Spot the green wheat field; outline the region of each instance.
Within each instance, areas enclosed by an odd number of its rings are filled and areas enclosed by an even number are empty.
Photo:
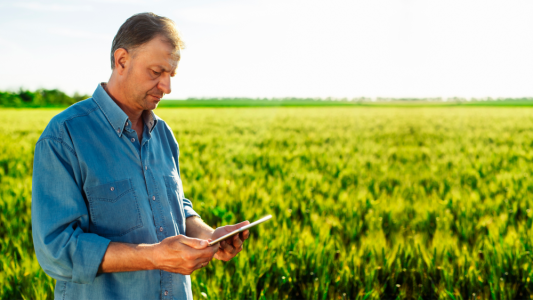
[[[195,299],[451,299],[533,299],[533,234],[533,107],[268,107],[263,108],[159,108],[154,112],[169,123],[180,146],[180,162],[186,197],[192,200],[195,209],[211,226],[221,226],[273,214],[273,220],[252,229],[243,251],[231,262],[214,261],[191,276]],[[34,145],[45,126],[62,109],[0,109],[0,299],[52,299],[55,282],[42,271],[35,257],[31,235],[31,182]]]

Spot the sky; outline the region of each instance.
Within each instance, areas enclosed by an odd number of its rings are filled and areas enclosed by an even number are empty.
[[[173,19],[186,42],[176,76],[172,80],[172,92],[164,99],[183,99],[191,97],[249,97],[253,98],[298,97],[327,98],[392,97],[396,98],[455,97],[468,98],[533,97],[533,1],[481,1],[385,0],[351,1],[331,0],[230,0],[226,1],[188,0],[158,0],[14,1],[0,0],[0,90],[57,88],[69,93],[92,94],[98,83],[108,81],[110,74],[110,51],[113,38],[121,24],[132,14],[149,11]]]

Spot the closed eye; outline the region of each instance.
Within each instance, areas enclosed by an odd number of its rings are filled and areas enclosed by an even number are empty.
[[[162,73],[158,72],[157,72],[153,70],[152,71],[155,76],[158,76]]]

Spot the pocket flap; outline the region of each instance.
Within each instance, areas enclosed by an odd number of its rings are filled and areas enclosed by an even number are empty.
[[[129,179],[126,179],[88,188],[87,189],[87,194],[88,198],[96,199],[105,200],[113,202],[129,191],[130,191],[132,187]]]

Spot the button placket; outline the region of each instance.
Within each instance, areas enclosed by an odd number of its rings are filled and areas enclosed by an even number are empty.
[[[143,172],[144,174],[146,187],[149,193],[149,195],[151,194],[153,195],[148,197],[150,204],[150,205],[154,220],[154,223],[158,224],[156,223],[162,224],[162,216],[160,216],[156,200],[156,195],[157,193],[154,186],[152,181],[151,178],[147,172]],[[159,231],[157,227],[156,226],[155,230],[160,232],[161,233],[157,235],[161,235],[163,231],[163,226],[159,226]],[[147,170],[147,166],[145,165],[144,169]],[[159,239],[163,240],[162,239],[161,236]],[[152,201],[149,200],[151,199]]]
[[[166,224],[166,218],[164,215],[162,207],[160,202],[163,201],[158,192],[158,187],[152,173],[148,171],[148,166],[149,162],[145,161],[143,164],[141,159],[141,170],[145,170],[143,173],[145,180],[146,187],[148,194],[148,198],[150,205],[154,222],[155,228],[154,228],[157,235],[158,240],[161,241],[166,238],[165,227],[169,224]],[[140,158],[144,157],[148,147],[146,147],[141,147],[141,153]],[[172,291],[167,289],[170,293]]]

